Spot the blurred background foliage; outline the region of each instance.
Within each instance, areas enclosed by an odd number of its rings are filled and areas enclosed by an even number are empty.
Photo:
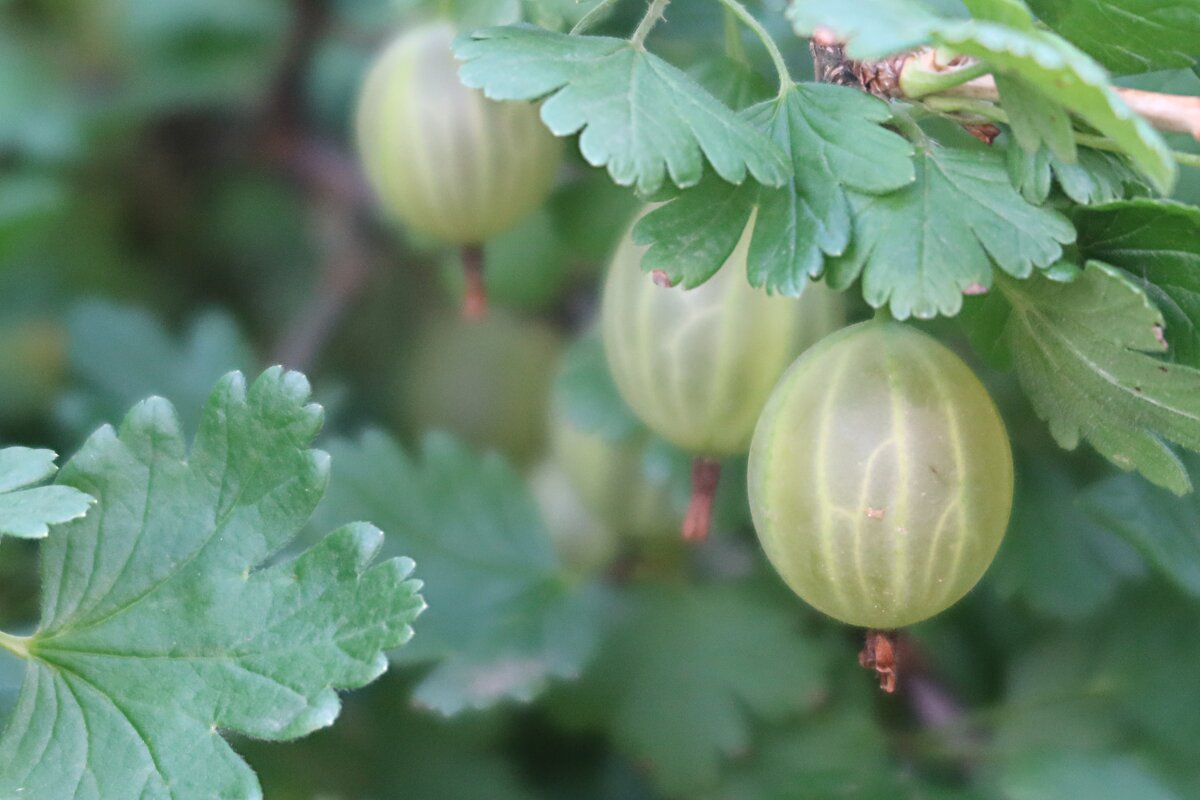
[[[387,678],[351,697],[335,727],[289,746],[238,742],[262,775],[268,798],[725,798],[954,798],[1163,800],[1200,797],[1200,500],[1170,497],[1091,455],[1059,451],[1009,376],[972,361],[1003,409],[1018,457],[1018,502],[1007,540],[985,581],[954,609],[910,631],[901,694],[883,697],[855,664],[858,634],[820,617],[787,592],[762,560],[746,514],[741,463],[725,469],[715,537],[686,552],[673,534],[687,493],[688,458],[649,436],[619,401],[591,329],[600,271],[639,202],[573,156],[546,205],[486,248],[494,313],[478,327],[458,319],[458,255],[413,239],[371,212],[349,144],[355,94],[368,62],[392,34],[427,13],[448,12],[464,27],[523,18],[563,29],[593,4],[558,0],[0,0],[0,443],[49,446],[68,456],[90,431],[149,394],[166,395],[192,427],[210,385],[223,372],[280,362],[309,372],[329,413],[324,445],[334,454],[334,481],[319,523],[366,517],[385,528],[393,549],[415,557],[431,607]],[[737,106],[754,99],[761,83],[725,60],[726,27],[714,4],[675,2],[654,46]],[[36,547],[8,537],[0,546],[0,622],[14,630],[36,619]],[[1184,69],[1121,80],[1140,87],[1200,95],[1198,74]],[[804,43],[785,33],[779,2],[758,3],[800,75],[811,74]],[[641,4],[621,1],[600,30],[627,31]],[[1176,196],[1200,201],[1200,172],[1190,170]],[[0,697],[12,696],[15,664],[0,657]],[[953,324],[933,326],[970,359]]]

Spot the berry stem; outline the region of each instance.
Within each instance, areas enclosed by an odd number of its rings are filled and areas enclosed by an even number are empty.
[[[718,460],[697,455],[693,461],[692,474],[692,496],[682,525],[682,536],[685,541],[694,542],[704,541],[707,537],[711,526],[712,510],[722,467]]]
[[[480,320],[486,315],[488,307],[488,297],[483,275],[484,255],[482,247],[478,245],[464,245],[461,249],[465,287],[462,311],[464,317],[471,320]]]
[[[880,688],[886,693],[895,693],[899,670],[897,643],[897,635],[895,631],[869,629],[866,633],[864,646],[858,657],[860,666],[875,671],[880,681]]]

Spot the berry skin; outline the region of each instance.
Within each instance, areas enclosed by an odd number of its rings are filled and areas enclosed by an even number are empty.
[[[887,630],[919,622],[951,606],[975,585],[993,559],[1007,527],[1013,497],[1013,462],[1004,424],[984,387],[961,359],[931,337],[899,323],[877,320],[845,328],[810,349],[786,371],[767,403],[755,431],[749,461],[749,494],[754,522],[766,554],[780,575],[801,598],[828,615],[849,624]]]
[[[720,457],[745,453],[758,415],[777,378],[799,352],[845,321],[840,297],[817,284],[808,286],[800,299],[769,295],[747,284],[746,261],[752,221],[736,248],[714,277],[694,289],[661,286],[640,268],[645,247],[636,246],[627,233],[611,261],[602,299],[602,332],[610,371],[625,401],[651,430],[684,450],[703,456]]]
[[[537,107],[528,103],[498,103],[460,84],[451,47],[453,28],[441,23],[416,27],[400,35],[381,55],[367,77],[359,102],[356,127],[360,159],[371,187],[386,210],[414,231],[454,245],[476,245],[508,229],[545,200],[561,158],[561,143],[540,123]]]

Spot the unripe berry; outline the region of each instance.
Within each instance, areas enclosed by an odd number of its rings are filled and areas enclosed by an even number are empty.
[[[561,157],[561,143],[540,123],[537,106],[526,103],[492,101],[460,83],[451,47],[454,31],[445,23],[417,27],[405,32],[386,49],[368,75],[359,102],[357,121],[358,150],[367,177],[384,208],[416,232],[456,245],[476,245],[507,229],[545,200]]]
[[[1013,496],[1013,465],[1009,442],[1001,419],[985,388],[958,356],[926,334],[896,322],[871,321],[840,331],[810,349],[788,369],[771,395],[755,430],[749,464],[749,496],[756,529],[768,558],[791,588],[812,606],[845,623],[879,629],[893,629],[926,619],[953,604],[975,585],[993,559],[1007,527]]]

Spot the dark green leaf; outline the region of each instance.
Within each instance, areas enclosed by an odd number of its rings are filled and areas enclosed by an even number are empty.
[[[104,426],[63,469],[59,481],[96,496],[98,511],[61,529],[42,546],[42,619],[31,639],[16,640],[29,657],[22,693],[0,743],[0,796],[40,798],[259,798],[258,780],[220,735],[222,729],[271,740],[292,739],[332,723],[340,710],[336,689],[358,687],[380,676],[387,663],[381,651],[399,646],[413,634],[409,625],[423,607],[416,582],[404,580],[413,563],[400,558],[369,566],[383,539],[377,528],[361,523],[346,525],[291,561],[265,565],[294,538],[321,497],[328,477],[329,457],[306,448],[321,424],[321,408],[308,404],[309,388],[303,376],[275,368],[248,387],[237,372],[222,380],[211,396],[193,447],[188,453],[174,410],[162,399],[147,400],[130,411],[119,432]]]
[[[0,448],[0,537],[5,534],[23,538],[42,538],[49,533],[49,525],[64,523],[83,516],[95,501],[92,497],[68,486],[35,486],[56,474],[55,453],[48,450],[37,450],[21,447]]]
[[[1193,0],[1028,0],[1036,15],[1058,33],[1118,74],[1125,74],[1191,66],[1200,54],[1200,4]]]
[[[391,546],[418,559],[430,610],[422,619],[421,637],[396,656],[406,662],[437,662],[418,687],[413,700],[446,714],[489,706],[508,698],[529,701],[553,679],[577,677],[590,655],[603,618],[602,600],[594,586],[578,586],[557,555],[521,478],[497,456],[477,457],[446,436],[429,435],[419,460],[413,459],[382,433],[368,433],[356,442],[335,442],[329,450],[343,468],[336,475],[319,518],[332,522],[366,514],[387,526]]]
[[[1093,486],[1083,495],[1082,502],[1100,524],[1130,542],[1157,568],[1185,592],[1200,598],[1200,530],[1196,527],[1200,516],[1200,501],[1196,493],[1180,498],[1129,475],[1115,475]],[[1185,460],[1193,476],[1200,475],[1200,459],[1189,455]]]
[[[1123,469],[1136,469],[1155,483],[1182,495],[1191,488],[1190,479],[1166,441],[1200,450],[1200,371],[1163,362],[1148,353],[1163,353],[1162,316],[1143,293],[1117,269],[1092,260],[1079,278],[1069,283],[1054,283],[1040,276],[1024,282],[1005,280],[998,286],[1013,308],[1005,330],[1021,382],[1039,416],[1047,421],[1054,439],[1064,448],[1073,449],[1084,438],[1104,456]]]
[[[1011,144],[1006,149],[1008,171],[1014,185],[1029,202],[1040,205],[1046,201],[1050,194],[1052,175],[1066,196],[1078,203],[1086,205],[1110,202],[1144,189],[1145,184],[1119,155],[1087,148],[1078,148],[1075,163],[1068,163],[1056,157],[1043,147],[1033,154]]]
[[[985,580],[1005,597],[1016,597],[1043,617],[1072,621],[1091,615],[1111,602],[1124,581],[1144,573],[1144,565],[1138,554],[1118,536],[1093,520],[1076,498],[1081,488],[1077,481],[1043,457],[1028,459],[1020,464],[1013,517],[1001,548]]]
[[[635,242],[652,244],[642,265],[646,269],[662,269],[675,281],[692,288],[713,276],[736,246],[755,207],[757,212],[747,260],[750,283],[771,292],[797,296],[811,278],[822,274],[824,255],[840,255],[850,243],[851,213],[847,190],[880,195],[913,182],[912,147],[906,140],[880,125],[891,118],[887,105],[865,94],[844,87],[816,84],[793,85],[783,96],[743,111],[743,117],[765,132],[789,154],[795,176],[781,188],[762,187],[749,183],[736,187],[712,178],[644,217],[634,229]]]
[[[1182,204],[1145,199],[1113,203],[1088,209],[1077,209],[1073,214],[1079,233],[1079,246],[1085,257],[1097,259],[1127,270],[1162,312],[1166,323],[1166,335],[1170,345],[1168,356],[1181,363],[1200,368],[1200,209]]]
[[[854,195],[855,235],[846,255],[828,262],[828,282],[835,288],[844,288],[862,276],[864,298],[875,308],[887,305],[897,319],[958,314],[965,289],[992,286],[993,262],[1006,273],[1022,278],[1059,260],[1063,244],[1075,239],[1071,225],[1059,212],[1030,205],[1011,187],[1002,154],[988,150],[961,150],[931,146],[916,153],[916,183],[894,193],[876,197]]]
[[[716,782],[723,758],[744,751],[750,743],[750,718],[780,720],[792,717],[811,704],[822,690],[825,656],[818,643],[799,637],[790,614],[747,586],[717,585],[694,588],[647,586],[630,591],[625,613],[581,682],[560,692],[573,721],[604,725],[622,748],[648,767],[655,783],[668,795],[691,796]]]
[[[1022,78],[1008,75],[997,75],[995,79],[1002,106],[1007,115],[1013,134],[1021,148],[1029,153],[1035,153],[1044,146],[1062,162],[1073,163],[1076,159],[1076,146],[1070,117],[1061,105],[1049,99]]]
[[[692,78],[663,60],[618,38],[570,36],[523,25],[480,30],[456,43],[455,54],[465,62],[460,71],[463,82],[498,100],[545,100],[541,109],[542,120],[559,137],[580,132],[579,149],[589,164],[607,167],[614,181],[623,186],[635,185],[645,195],[657,191],[667,177],[680,188],[697,184],[702,177],[705,158],[722,179],[739,184],[749,175],[768,185],[780,185],[788,178],[787,160],[776,145],[702,89]]]

